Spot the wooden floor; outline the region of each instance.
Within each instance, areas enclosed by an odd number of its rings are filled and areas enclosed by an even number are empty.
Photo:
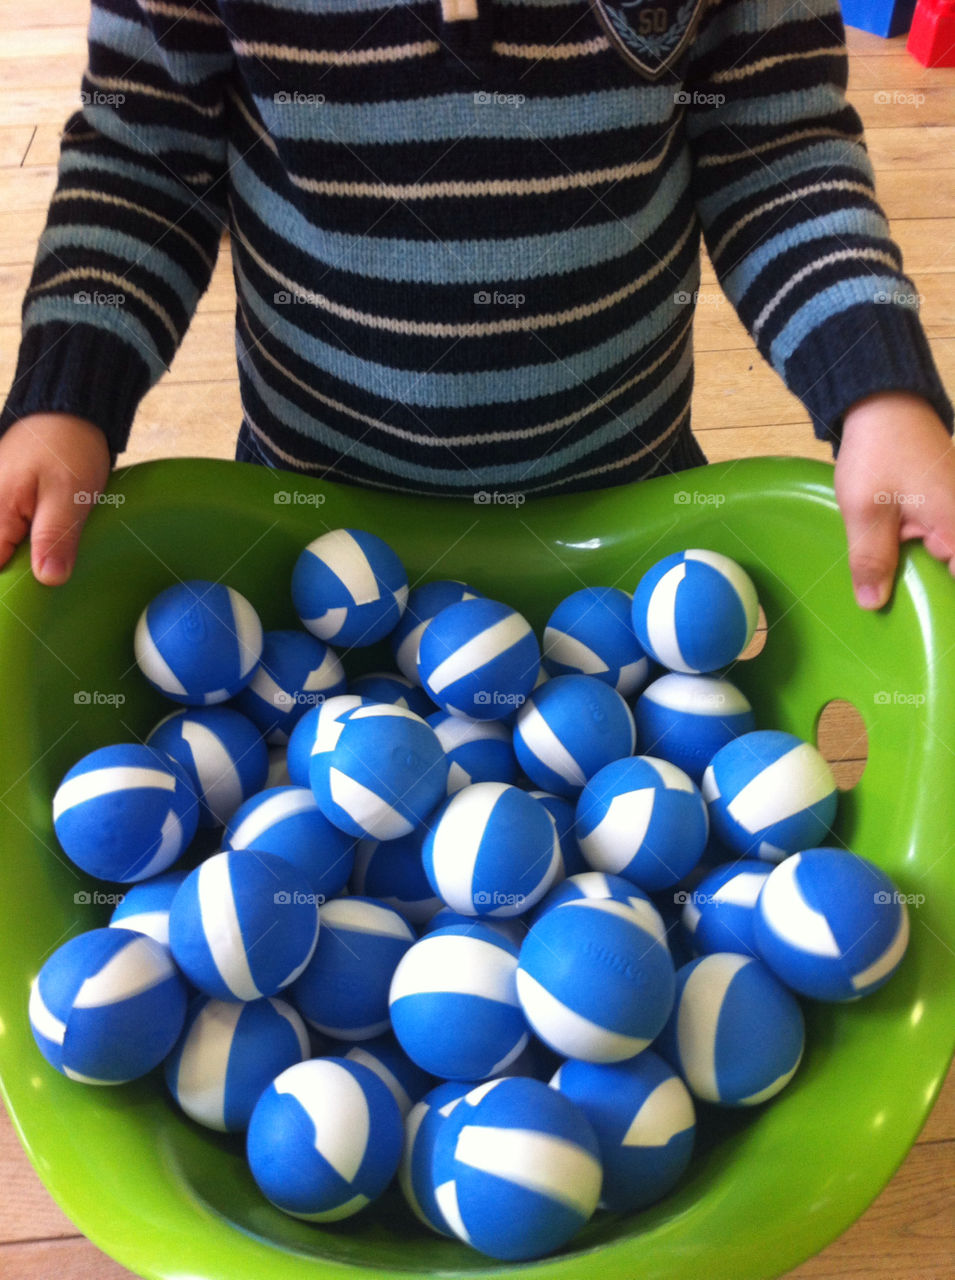
[[[850,96],[863,118],[880,193],[910,273],[924,298],[922,314],[945,382],[955,389],[955,70],[928,72],[906,54],[903,39],[887,41],[850,30],[851,69]],[[64,0],[45,6],[0,0],[0,391],[12,379],[19,329],[19,308],[53,184],[60,126],[75,108],[85,53],[85,0]],[[825,1251],[790,1274],[789,1280],[951,1280],[955,1275],[955,1076],[951,1076],[915,1148],[885,1191],[857,1224]],[[830,460],[829,451],[813,440],[805,412],[763,362],[706,269],[696,325],[697,389],[693,416],[703,448],[712,461],[764,454],[806,455]],[[223,253],[211,286],[169,375],[143,401],[126,462],[173,454],[231,456],[240,415],[231,326],[234,298],[227,253]],[[0,1109],[0,1275],[5,1280],[115,1280],[131,1275],[85,1241],[51,1201],[19,1146],[5,1113]]]

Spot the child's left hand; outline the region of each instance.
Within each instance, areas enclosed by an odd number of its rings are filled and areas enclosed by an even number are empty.
[[[931,555],[946,563],[955,576],[955,447],[940,418],[926,400],[908,393],[892,392],[872,396],[856,403],[845,414],[841,446],[835,468],[835,491],[847,532],[851,578],[857,601],[863,608],[876,609],[885,604],[891,595],[898,558],[899,542],[920,538]]]

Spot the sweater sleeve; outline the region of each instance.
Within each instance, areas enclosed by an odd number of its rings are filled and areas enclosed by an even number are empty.
[[[904,390],[926,398],[952,431],[952,407],[938,374],[918,314],[918,292],[902,270],[902,258],[878,203],[859,116],[845,99],[848,65],[843,24],[837,0],[712,0],[697,33],[685,83],[686,126],[694,158],[695,199],[709,253],[723,288],[765,358],[807,407],[817,437],[839,447],[843,414],[855,401],[879,391]]]
[[[93,0],[89,32],[89,58],[80,96],[82,107],[67,122],[61,144],[57,183],[23,305],[23,327],[16,374],[0,419],[0,432],[31,412],[68,412],[91,420],[105,432],[113,457],[124,448],[139,400],[170,364],[211,276],[226,218],[226,148],[224,86],[234,58],[227,35],[212,4],[148,0]]]

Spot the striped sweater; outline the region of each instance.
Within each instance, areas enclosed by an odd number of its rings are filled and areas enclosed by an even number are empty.
[[[915,293],[877,202],[858,117],[844,99],[847,66],[838,0],[699,0],[692,39],[657,79],[628,62],[590,0],[93,0],[82,108],[65,125],[57,185],[24,304],[21,355],[0,428],[33,411],[71,411],[100,425],[114,455],[124,448],[138,402],[170,363],[211,275],[223,231],[229,229],[237,292],[236,345],[243,413],[237,456],[356,483],[428,493],[465,493],[490,487],[539,494],[620,483],[705,460],[690,432],[692,330],[702,232],[722,286],[765,357],[807,407],[817,435],[838,445],[841,416],[854,401],[879,390],[906,389],[927,397],[950,424],[952,415],[912,302]]]

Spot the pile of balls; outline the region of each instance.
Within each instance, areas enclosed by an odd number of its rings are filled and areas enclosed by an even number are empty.
[[[909,933],[905,906],[884,872],[851,852],[824,844],[836,816],[837,788],[815,746],[774,728],[757,728],[750,702],[723,674],[751,641],[759,612],[754,585],[740,565],[713,551],[689,550],[663,558],[628,592],[586,587],[557,604],[540,641],[520,612],[460,582],[433,581],[411,590],[398,555],[375,535],[341,528],[314,539],[296,561],[290,592],[304,629],[264,633],[253,605],[233,589],[199,579],[171,586],[148,604],[135,630],[135,658],[147,681],[178,705],[144,741],[95,749],[66,773],[52,801],[55,832],[66,854],[89,876],[130,886],[107,926],[73,937],[46,960],[31,990],[30,1019],[39,1049],[56,1069],[84,1084],[121,1084],[162,1066],[170,1097],[199,1125],[245,1136],[250,1172],[266,1197],[287,1214],[322,1223],[354,1215],[397,1179],[414,1214],[429,1227],[503,1261],[537,1258],[565,1245],[597,1209],[631,1213],[660,1199],[683,1177],[692,1158],[699,1103],[748,1108],[774,1097],[796,1073],[805,1046],[802,998],[850,1001],[881,987],[902,960]],[[397,671],[347,680],[339,652],[389,639]],[[218,851],[183,869],[199,828],[218,834]]]

